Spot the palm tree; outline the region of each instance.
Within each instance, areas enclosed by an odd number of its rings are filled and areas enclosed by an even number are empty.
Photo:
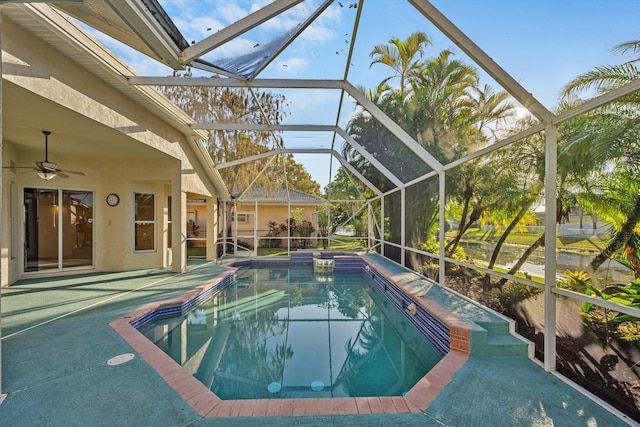
[[[509,93],[505,91],[494,92],[493,88],[486,83],[482,88],[475,87],[476,96],[472,98],[475,105],[475,110],[477,117],[477,126],[480,131],[490,131],[495,139],[500,139],[495,135],[495,130],[490,127],[493,124],[498,125],[504,122],[513,116],[515,106],[511,100]]]
[[[614,236],[605,249],[595,257],[591,264],[591,268],[595,271],[594,266],[599,266],[616,253],[620,248],[624,248],[619,256],[626,259],[635,265],[639,265],[639,252],[638,239],[640,235],[640,225],[639,218],[631,218],[625,213],[630,212],[635,213],[640,211],[637,206],[639,198],[637,196],[640,192],[640,184],[637,179],[637,174],[621,165],[621,167],[613,167],[611,171],[593,177],[593,187],[576,195],[577,199],[584,208],[592,212],[596,212],[598,216],[610,224]],[[636,267],[635,271],[637,276],[639,271]],[[635,228],[631,228],[631,224],[635,224]]]
[[[407,102],[408,114],[413,130],[421,144],[434,156],[445,163],[458,158],[469,152],[470,148],[485,141],[485,136],[472,126],[477,119],[473,98],[478,82],[478,73],[475,68],[452,58],[453,54],[451,50],[443,50],[437,57],[424,61],[420,84],[415,87]]]
[[[403,97],[408,86],[418,81],[421,73],[421,65],[420,60],[424,54],[424,48],[431,43],[427,35],[422,32],[414,32],[404,40],[393,38],[385,45],[376,45],[370,54],[371,62],[370,67],[377,63],[383,64],[391,68],[394,72],[394,74],[384,79],[379,85],[384,85],[394,78],[399,78],[400,82],[400,93]]]
[[[484,146],[487,140],[484,130],[490,124],[503,119],[513,108],[503,92],[494,93],[488,85],[479,90],[477,69],[455,58],[452,51],[444,50],[434,58],[420,60],[429,41],[425,33],[414,33],[405,40],[391,39],[388,45],[376,45],[371,53],[372,65],[378,63],[386,65],[393,70],[393,74],[382,81],[375,91],[364,91],[369,98],[428,151],[443,163],[462,157],[475,147]],[[373,117],[364,110],[350,120],[348,132],[402,181],[407,182],[425,173],[427,166],[412,153]],[[407,187],[407,213],[405,217],[408,241],[418,244],[433,236],[432,229],[437,223],[437,183],[427,181]],[[376,173],[367,161],[352,150],[346,150],[345,157],[383,190],[388,190],[392,184]],[[392,237],[398,238],[400,230],[398,224],[392,224],[388,229]],[[389,86],[390,79],[399,78],[400,89],[394,89]],[[391,203],[388,211],[389,215],[398,207]],[[451,173],[450,177],[455,181],[458,175]]]
[[[640,118],[638,114],[640,106],[640,93],[635,92],[618,99],[597,112],[597,126],[592,126],[569,145],[568,149],[583,159],[586,170],[603,172],[601,176],[606,176],[606,172],[613,162],[619,169],[631,171],[632,180],[637,179],[640,168]],[[580,75],[566,85],[563,94],[568,97],[575,96],[587,90],[592,90],[599,95],[636,80],[640,78],[640,69],[635,65],[640,59],[636,57],[620,65],[601,66]],[[595,257],[590,265],[590,269],[594,271],[606,260],[622,249],[638,241],[634,231],[640,222],[640,191],[632,196],[632,202],[627,204],[627,210],[619,213],[626,219],[616,227],[616,231],[606,247]],[[636,53],[640,52],[640,41],[633,41],[618,45],[613,49],[623,53],[629,52]]]
[[[514,180],[517,184],[517,190],[508,195],[507,201],[500,209],[501,213],[506,213],[506,217],[511,219],[496,244],[488,265],[489,270],[493,268],[497,260],[500,251],[508,236],[520,223],[525,216],[531,213],[531,209],[535,202],[539,200],[544,188],[545,164],[544,137],[541,133],[530,136],[503,155],[502,162],[508,165],[507,168],[515,178]],[[525,119],[520,125],[522,129],[532,126],[531,121]]]

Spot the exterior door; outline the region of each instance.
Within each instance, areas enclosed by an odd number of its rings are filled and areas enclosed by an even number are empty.
[[[61,270],[68,268],[93,266],[93,193],[89,192],[52,189],[24,188],[24,272],[30,272],[52,270]]]

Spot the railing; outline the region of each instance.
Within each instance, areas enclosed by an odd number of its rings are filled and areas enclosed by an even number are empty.
[[[228,255],[226,247],[229,246],[233,248],[233,256],[243,256],[250,257],[255,255],[254,251],[247,247],[237,244],[233,238],[225,238],[219,239],[216,243],[216,259],[221,260]],[[222,254],[219,256],[217,256],[218,252],[218,245],[224,245]]]

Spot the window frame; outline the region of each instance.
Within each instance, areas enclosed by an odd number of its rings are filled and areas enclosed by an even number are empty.
[[[134,253],[144,253],[155,252],[157,247],[156,230],[157,229],[156,225],[157,221],[156,214],[156,197],[154,193],[143,193],[135,192],[134,195],[133,213],[134,225]],[[139,219],[138,214],[139,210],[138,207],[139,200],[144,197],[145,198],[150,198],[152,202],[152,219]],[[151,226],[151,230],[150,234],[152,235],[151,248],[143,246],[138,243],[138,232],[140,226]]]

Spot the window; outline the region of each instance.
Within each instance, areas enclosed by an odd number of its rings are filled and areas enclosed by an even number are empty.
[[[237,220],[238,223],[247,223],[248,221],[248,214],[246,213],[235,213],[234,216],[234,220]]]
[[[135,251],[150,251],[155,250],[155,199],[153,194],[147,194],[135,193],[135,216],[134,220],[135,224]]]
[[[167,246],[168,248],[172,248],[172,199],[169,195],[167,202],[168,209],[167,214],[168,212],[167,223]]]

